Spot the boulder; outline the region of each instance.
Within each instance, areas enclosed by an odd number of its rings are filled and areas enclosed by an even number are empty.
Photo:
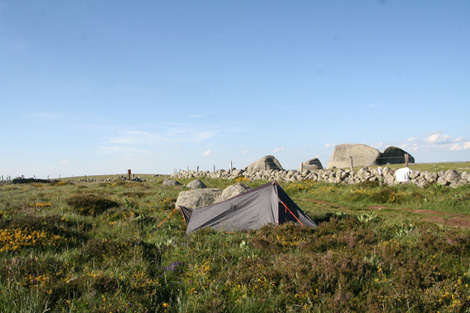
[[[204,189],[197,189],[186,191],[180,192],[176,202],[176,206],[183,206],[188,208],[195,209],[208,206],[214,203],[217,198],[222,194],[222,190],[213,188],[206,188]]]
[[[311,171],[316,170],[323,169],[323,167],[319,159],[318,158],[314,158],[314,159],[309,160],[302,163],[302,167],[305,172],[305,170],[309,170]]]
[[[435,183],[437,181],[438,177],[437,173],[428,172],[424,172],[422,176],[423,176],[425,180],[429,183]]]
[[[260,171],[263,170],[274,170],[278,171],[283,169],[280,163],[275,157],[271,155],[267,155],[252,163],[245,168],[245,171],[250,172]]]
[[[249,187],[242,183],[239,183],[229,186],[223,190],[222,194],[217,198],[215,202],[221,202],[234,197],[243,193],[244,193],[252,188]]]
[[[198,180],[194,180],[187,184],[186,187],[190,189],[202,189],[207,188],[206,186],[201,180],[197,179]]]
[[[165,186],[177,186],[181,185],[181,183],[175,180],[169,179],[165,179],[162,184]]]
[[[326,169],[339,168],[349,168],[351,165],[351,156],[353,159],[353,167],[366,167],[370,166],[377,165],[377,160],[381,154],[378,150],[369,146],[362,144],[342,144],[336,146],[331,156]]]
[[[404,164],[405,162],[405,155],[408,154],[408,162],[411,163],[415,163],[415,158],[408,153],[400,148],[394,146],[390,146],[385,149],[381,154],[376,161],[378,165],[393,164]]]
[[[462,172],[461,177],[463,179],[468,180],[466,181],[470,182],[470,173],[468,172]]]
[[[441,176],[437,179],[437,184],[441,186],[446,186],[450,184],[446,179],[445,177]]]
[[[455,185],[457,182],[461,180],[461,175],[455,170],[449,170],[445,172],[445,176],[444,176],[447,182],[448,182]]]

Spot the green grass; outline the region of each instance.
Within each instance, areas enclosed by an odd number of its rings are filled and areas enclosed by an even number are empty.
[[[145,183],[129,182],[113,182],[0,185],[0,306],[3,312],[438,312],[467,312],[470,305],[470,229],[450,227],[446,220],[470,218],[470,190],[468,186],[449,188],[433,185],[423,189],[410,185],[388,187],[371,184],[349,186],[310,182],[280,183],[285,191],[320,225],[316,229],[307,229],[293,225],[267,226],[258,230],[227,234],[205,229],[186,237],[182,216],[175,212],[160,228],[156,227],[173,209],[178,194],[184,187],[165,187],[161,183],[165,177],[155,177]],[[207,186],[224,188],[235,181],[218,179],[202,179]],[[427,222],[427,217],[444,216],[443,223]],[[261,185],[263,181],[245,182],[253,187]]]

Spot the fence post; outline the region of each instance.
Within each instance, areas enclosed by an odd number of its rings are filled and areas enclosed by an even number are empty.
[[[199,166],[197,166],[197,168],[196,172],[198,173],[199,171]]]
[[[353,171],[353,158],[354,157],[350,156],[350,167],[352,173]]]
[[[229,173],[232,174],[233,168],[233,164],[231,160],[230,163],[230,168]]]
[[[303,162],[301,162],[299,169],[300,173],[303,173]]]
[[[409,154],[406,153],[404,156],[405,158],[405,167],[408,167],[409,161]]]

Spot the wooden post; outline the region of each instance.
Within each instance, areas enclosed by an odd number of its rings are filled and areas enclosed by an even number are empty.
[[[299,169],[300,173],[303,173],[303,162],[301,162]]]
[[[408,167],[409,161],[409,154],[406,153],[404,156],[405,158],[405,167]]]
[[[353,171],[353,158],[354,157],[350,156],[350,167],[352,173]]]
[[[197,171],[196,171],[198,174],[199,170],[199,166],[197,166]]]
[[[131,169],[128,169],[128,179],[131,180]]]
[[[233,168],[233,164],[231,160],[230,163],[230,168],[229,173],[232,174]]]

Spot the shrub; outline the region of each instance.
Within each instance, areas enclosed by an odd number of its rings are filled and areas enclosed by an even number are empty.
[[[105,275],[99,275],[91,281],[91,292],[94,293],[113,293],[118,289],[119,285],[119,280],[113,277],[112,277]]]
[[[0,220],[0,252],[20,250],[24,248],[63,247],[67,246],[70,247],[76,246],[88,239],[84,233],[91,229],[91,225],[83,222],[79,222],[71,221],[67,218],[59,216],[49,216],[39,217],[28,215],[22,217],[18,217],[14,219],[4,219]]]
[[[84,215],[90,215],[95,216],[101,214],[109,208],[117,207],[120,205],[116,202],[105,198],[90,194],[91,195],[80,195],[72,197],[66,200],[66,203],[69,205],[77,212]]]
[[[82,262],[87,262],[92,260],[95,262],[103,262],[105,258],[114,258],[118,260],[127,259],[131,258],[134,254],[129,253],[133,246],[132,242],[119,242],[112,240],[100,240],[92,239],[87,242],[80,250],[79,261]]]

